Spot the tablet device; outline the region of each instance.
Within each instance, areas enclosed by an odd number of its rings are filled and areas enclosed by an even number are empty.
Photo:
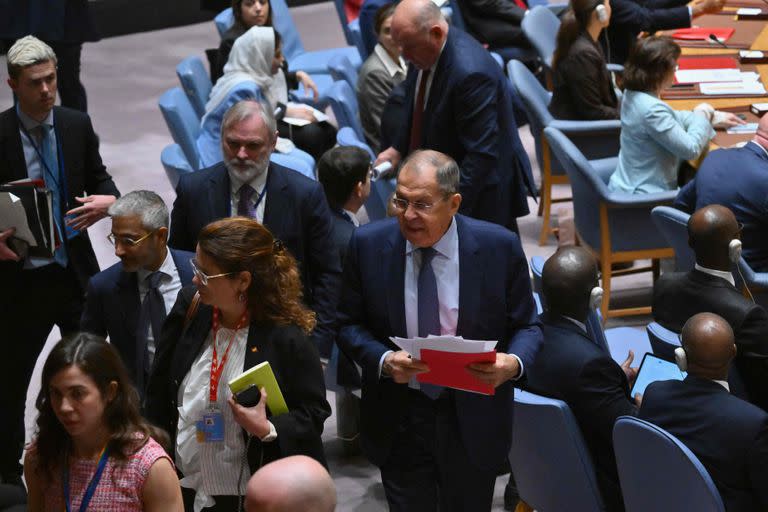
[[[640,365],[638,375],[631,391],[631,397],[634,397],[636,393],[644,394],[647,386],[653,382],[663,380],[683,380],[688,374],[680,370],[675,363],[660,358],[650,353],[646,353]]]

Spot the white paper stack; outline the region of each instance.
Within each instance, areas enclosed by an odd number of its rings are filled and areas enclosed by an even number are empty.
[[[422,349],[436,350],[455,353],[479,353],[492,351],[496,348],[497,341],[480,340],[467,340],[460,336],[430,336],[425,338],[420,337],[410,338],[391,337],[390,339],[401,349],[405,351],[415,358],[420,359]]]

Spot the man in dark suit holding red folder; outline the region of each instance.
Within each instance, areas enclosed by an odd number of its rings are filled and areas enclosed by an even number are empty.
[[[523,379],[537,352],[542,336],[532,297],[526,259],[517,235],[500,226],[457,215],[461,201],[458,166],[449,156],[433,151],[417,151],[408,158],[401,169],[393,203],[398,212],[397,218],[361,226],[352,236],[346,261],[339,317],[339,346],[362,367],[361,446],[370,460],[380,468],[390,510],[399,511],[490,510],[496,476],[503,470],[512,441],[513,382]],[[471,364],[467,369],[479,380],[495,387],[495,395],[488,396],[418,383],[415,375],[429,370],[426,364],[411,357],[389,340],[390,336],[412,337],[432,335],[459,335],[469,339],[498,341],[495,362]]]

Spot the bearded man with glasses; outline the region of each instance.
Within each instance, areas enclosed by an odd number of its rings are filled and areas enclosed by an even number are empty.
[[[86,295],[86,302],[81,321],[82,330],[102,336],[109,335],[111,343],[116,347],[128,369],[139,393],[143,397],[161,328],[166,317],[175,302],[180,289],[192,283],[193,271],[189,263],[194,255],[190,252],[167,248],[169,216],[167,206],[155,192],[141,190],[129,193],[117,200],[107,211],[112,219],[112,229],[107,238],[114,246],[119,262],[91,278]]]

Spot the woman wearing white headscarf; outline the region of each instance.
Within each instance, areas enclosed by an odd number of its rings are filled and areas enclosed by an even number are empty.
[[[224,74],[216,83],[211,92],[202,121],[202,131],[198,144],[203,165],[214,159],[210,153],[215,152],[215,162],[221,161],[220,136],[221,121],[225,112],[239,100],[257,98],[259,93],[275,109],[280,135],[291,139],[298,148],[305,151],[317,159],[326,151],[335,145],[335,129],[326,122],[317,122],[310,109],[288,104],[288,92],[289,82],[295,82],[295,76],[286,77],[280,45],[280,38],[272,27],[256,27],[250,29],[235,41],[227,63],[224,67]],[[283,121],[284,117],[303,119],[311,122],[304,126],[290,126]]]

